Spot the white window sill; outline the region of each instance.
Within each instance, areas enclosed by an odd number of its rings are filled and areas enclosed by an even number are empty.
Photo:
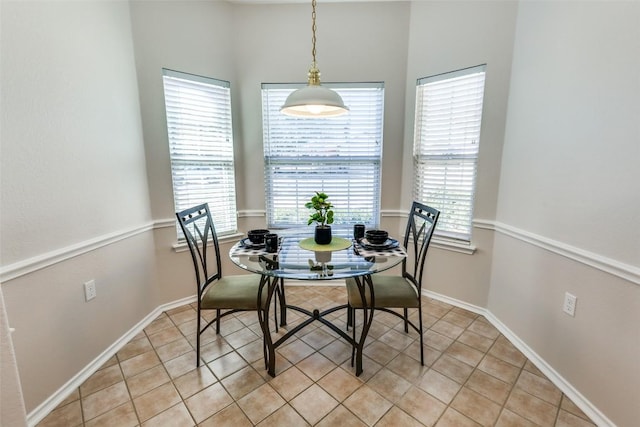
[[[217,237],[219,242],[221,244],[232,242],[236,243],[235,242],[241,239],[244,235],[241,233],[235,233]],[[176,241],[172,246],[173,250],[177,253],[181,252],[188,251],[188,246],[186,240]]]
[[[433,236],[430,245],[439,249],[447,250],[461,253],[465,254],[470,255],[474,254],[477,248],[470,242],[462,242],[458,240],[448,239],[443,237],[439,237]]]

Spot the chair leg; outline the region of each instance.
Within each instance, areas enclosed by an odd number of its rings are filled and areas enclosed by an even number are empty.
[[[404,308],[404,329],[405,333],[408,333],[408,309],[406,308]]]
[[[420,303],[418,307],[419,313],[419,323],[420,343],[420,351],[421,365],[424,366],[424,351],[423,338],[423,334],[422,313],[421,306]]]
[[[200,336],[201,318],[200,307],[198,307],[197,314],[197,321],[196,342],[196,367],[200,367]]]
[[[281,299],[280,300],[280,315],[281,321],[280,326],[286,326],[287,322],[286,317],[286,300],[284,284],[284,279],[280,277],[279,282],[279,295]]]
[[[350,306],[351,311],[352,331],[352,336],[354,343],[356,339],[355,311],[355,308],[351,307]],[[355,346],[352,346],[351,359],[351,367],[355,366],[354,365],[355,351]]]
[[[353,325],[353,311],[352,313],[353,308],[352,308],[349,303],[347,306],[347,322],[346,329],[348,332],[349,328]]]
[[[265,365],[265,370],[269,369],[268,368],[268,361],[267,344],[266,340],[263,336],[263,357]],[[265,312],[265,316],[268,316],[268,308],[266,308]]]
[[[217,309],[216,312],[216,334],[219,334],[220,332],[220,316],[221,312],[220,309]]]
[[[278,324],[278,317],[277,310],[278,302],[282,303],[281,302],[279,295],[279,293],[276,289],[275,295],[274,302],[273,300],[274,306],[274,315],[275,331],[278,332],[279,325]],[[265,312],[266,310],[266,315],[268,315],[268,307],[266,307]]]

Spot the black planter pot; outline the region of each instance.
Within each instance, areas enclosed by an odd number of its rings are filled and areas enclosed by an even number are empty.
[[[315,231],[314,239],[317,244],[321,245],[325,245],[330,243],[332,239],[331,230],[331,226],[316,226]]]

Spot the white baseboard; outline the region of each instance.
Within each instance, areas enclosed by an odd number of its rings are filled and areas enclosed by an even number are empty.
[[[482,315],[495,327],[520,351],[557,387],[575,403],[594,423],[600,427],[615,427],[615,424],[611,421],[555,370],[512,331],[487,309],[466,303],[434,292],[429,291],[422,289],[423,295],[475,313]]]
[[[152,311],[126,333],[99,355],[91,362],[41,404],[28,414],[27,421],[29,427],[35,426],[93,374],[121,349],[125,345],[163,312],[196,301],[196,296],[191,296],[162,305]]]

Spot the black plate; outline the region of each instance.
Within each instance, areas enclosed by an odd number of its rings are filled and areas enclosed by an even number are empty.
[[[395,248],[399,246],[399,242],[397,240],[389,238],[384,243],[380,244],[373,244],[369,242],[366,238],[362,238],[358,242],[363,248],[373,250],[382,250]]]
[[[251,242],[249,238],[247,237],[248,238],[244,238],[240,241],[240,245],[245,248],[250,249],[260,249],[265,248],[265,244],[263,243],[258,244]]]

